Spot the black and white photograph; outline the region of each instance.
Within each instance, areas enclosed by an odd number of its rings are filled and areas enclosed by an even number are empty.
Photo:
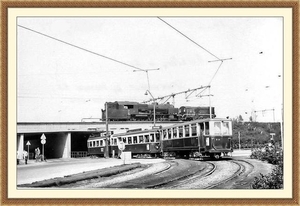
[[[286,69],[284,65],[284,17],[273,15],[267,16],[223,15],[177,15],[126,15],[122,16],[96,15],[68,15],[46,16],[41,11],[41,16],[19,15],[16,20],[16,143],[16,190],[21,191],[82,191],[117,191],[122,190],[155,192],[208,190],[281,191],[285,190],[284,157],[284,90]]]

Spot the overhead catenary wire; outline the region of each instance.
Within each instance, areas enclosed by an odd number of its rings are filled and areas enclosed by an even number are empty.
[[[164,20],[159,17],[157,17],[157,18],[166,24],[173,29],[186,38],[190,41],[197,45],[199,47],[207,52],[219,60],[221,59],[219,58],[208,50],[204,48],[204,47],[200,45],[196,42],[186,35],[184,34],[173,26],[168,23]]]
[[[65,44],[76,48],[92,54],[105,58],[118,63],[121,64],[128,66],[141,71],[145,71],[145,70],[132,65],[126,63],[115,59],[98,53],[92,51],[79,46],[73,44],[59,39],[43,33],[32,29],[21,25],[19,25],[17,26],[27,30],[38,34],[54,40]]]
[[[221,61],[221,63],[218,68],[217,70],[210,81],[208,85],[211,85],[211,83],[214,78],[218,72],[223,62],[223,61],[227,60],[231,60],[232,58],[221,59],[208,50],[202,46],[200,45],[189,37],[177,29],[173,26],[171,25],[167,22],[159,17],[156,17],[160,20],[176,31],[183,36],[195,44],[199,47],[204,50],[208,53],[215,57],[217,60],[208,61],[210,62]]]

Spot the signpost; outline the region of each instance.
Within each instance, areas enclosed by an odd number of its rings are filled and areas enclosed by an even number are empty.
[[[42,161],[44,161],[44,145],[46,142],[46,135],[45,137],[44,132],[41,137],[42,151],[42,156],[43,154]]]
[[[274,133],[270,133],[271,137],[272,135],[271,140],[274,140],[274,135],[277,135]]]
[[[125,156],[123,154],[123,150],[125,149],[125,143],[122,141],[121,140],[118,144],[118,149],[121,150],[122,154],[121,152],[121,157],[123,155],[123,164],[125,164]]]
[[[238,132],[239,145],[239,150],[241,150],[240,135],[240,132]]]
[[[28,161],[30,157],[29,152],[29,147],[31,144],[28,140],[26,144],[28,147]]]

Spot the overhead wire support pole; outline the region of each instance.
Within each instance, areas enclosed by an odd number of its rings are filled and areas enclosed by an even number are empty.
[[[148,89],[145,94],[146,95],[150,94],[151,98],[152,96],[153,104],[153,125],[155,128],[156,124],[155,126],[156,120],[156,104],[155,99],[152,94]]]
[[[141,71],[146,72],[148,85],[148,90],[150,90],[150,86],[149,79],[148,71],[159,70],[161,69],[159,68],[155,69],[151,69],[139,70],[133,70],[133,72],[137,72]]]
[[[105,145],[105,158],[109,158],[108,145],[109,133],[108,120],[109,122],[108,117],[108,105],[106,101],[105,105],[106,119],[106,130]]]
[[[190,91],[188,90],[188,91],[184,93],[186,93],[190,92],[190,94],[189,94],[184,98],[186,99],[197,90]]]
[[[210,62],[223,61],[228,60],[232,60],[232,58],[227,58],[225,59],[221,59],[208,61],[210,64]]]
[[[172,93],[171,95],[168,95],[160,97],[155,98],[154,100],[159,100],[170,97],[170,96],[174,96],[188,92],[193,92],[197,90],[209,87],[210,86],[203,86],[193,89],[191,89],[184,91],[176,93]],[[148,101],[144,101],[141,103],[145,103],[153,101],[151,100],[146,100]]]
[[[160,20],[176,31],[180,34],[186,38],[190,41],[197,45],[199,47],[204,50],[211,55],[213,56],[218,60],[210,61],[209,62],[221,61],[221,63],[218,68],[216,72],[211,80],[209,84],[209,102],[210,112],[210,116],[211,118],[211,113],[210,96],[210,86],[213,79],[215,77],[223,62],[223,61],[232,59],[233,58],[221,59],[203,47],[183,33],[168,23],[164,20],[159,17],[156,17]]]

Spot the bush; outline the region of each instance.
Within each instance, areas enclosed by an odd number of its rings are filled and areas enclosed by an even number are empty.
[[[254,159],[258,159],[262,161],[267,161],[267,162],[275,165],[279,165],[283,160],[283,156],[282,149],[278,147],[275,147],[274,144],[269,144],[271,145],[266,145],[265,147],[252,149],[252,153],[251,153],[250,157]]]
[[[271,174],[266,175],[260,174],[260,177],[256,177],[251,185],[252,188],[255,189],[282,189],[283,187],[283,165],[281,162],[279,166],[278,164],[273,170]]]
[[[260,177],[255,177],[254,182],[250,186],[254,189],[279,189],[283,188],[283,154],[282,150],[278,147],[274,146],[274,144],[269,144],[262,148],[260,148],[252,150],[251,156],[249,157],[253,158],[268,162],[277,166],[271,171],[273,172],[267,175],[260,174]]]

